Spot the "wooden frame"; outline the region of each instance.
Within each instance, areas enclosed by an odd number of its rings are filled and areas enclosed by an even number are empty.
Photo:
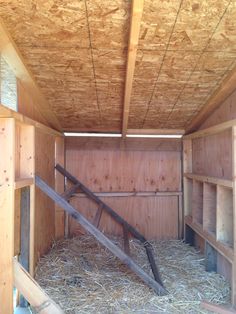
[[[185,226],[189,227],[202,238],[207,242],[221,255],[230,262],[232,269],[232,304],[236,306],[236,230],[236,223],[235,219],[236,215],[236,141],[236,120],[233,120],[187,135],[183,137],[183,148],[184,194],[184,204]],[[209,136],[222,132],[229,129],[232,133],[232,159],[233,163],[232,170],[233,171],[232,180],[228,180],[195,174],[192,173],[192,140],[197,138]],[[196,203],[196,197],[199,201],[198,205],[198,214],[203,216],[203,223],[202,225],[198,215],[196,219]],[[197,188],[201,183],[203,186],[203,193]],[[188,232],[185,227],[185,239],[189,238],[186,232]]]
[[[38,128],[48,134],[52,135],[60,141],[61,145],[61,151],[65,151],[63,145],[64,138],[62,134],[39,123],[27,118],[20,114],[0,105],[0,142],[1,148],[4,153],[0,157],[0,239],[1,243],[0,266],[0,300],[4,300],[1,304],[1,313],[5,314],[13,313],[13,288],[14,284],[12,259],[15,254],[23,253],[21,261],[29,271],[32,277],[34,275],[34,234],[35,230],[34,226],[35,206],[35,186],[34,182],[35,168],[35,128]],[[15,192],[19,195],[25,190],[27,190],[27,196],[26,203],[21,205],[22,208],[27,209],[27,213],[19,209],[19,215],[24,214],[22,217],[26,217],[27,221],[23,228],[20,228],[20,220],[16,219]],[[27,245],[20,248],[20,241],[15,242],[15,235],[20,236],[19,229],[22,231],[21,236],[27,237]],[[17,207],[21,202],[17,199]]]

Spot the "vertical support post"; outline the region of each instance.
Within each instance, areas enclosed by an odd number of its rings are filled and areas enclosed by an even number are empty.
[[[236,126],[235,126],[233,127],[232,128],[232,169],[233,177],[232,175],[233,185],[233,241],[234,253],[232,265],[232,303],[235,308],[236,306]]]
[[[190,139],[187,139],[183,140],[183,173],[192,173],[192,140]],[[188,179],[183,176],[183,196],[184,214],[184,218],[187,214],[188,216],[191,212],[191,205],[192,199],[191,201],[192,188],[190,184],[189,183]]]
[[[22,266],[28,271],[29,271],[29,267],[30,247],[30,187],[25,187],[21,189],[21,216],[21,235],[20,246],[21,248],[20,253],[19,260]],[[28,303],[23,296],[20,296],[20,306],[23,307],[27,307]]]
[[[205,245],[205,267],[207,272],[217,272],[217,252],[206,240]]]
[[[0,145],[1,149],[0,160],[0,241],[1,245],[0,264],[0,300],[1,314],[8,314],[13,313],[13,266],[14,244],[14,198],[15,164],[15,122],[13,118],[0,118]]]
[[[66,219],[64,210],[59,207],[58,205],[55,205],[55,238],[58,239],[63,238],[65,235],[65,219]],[[65,160],[64,139],[63,137],[56,137],[55,140],[55,165],[60,164],[64,166]],[[62,175],[57,171],[55,171],[55,190],[60,194],[64,193],[65,185],[65,179],[63,175]]]

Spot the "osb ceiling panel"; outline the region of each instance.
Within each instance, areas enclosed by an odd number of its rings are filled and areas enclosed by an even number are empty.
[[[42,91],[65,130],[98,130],[121,131],[123,103],[131,2],[130,0],[19,0],[0,0],[0,14]],[[185,128],[198,113],[235,64],[236,50],[236,0],[144,0],[144,7],[141,25],[131,101],[128,127],[133,129],[142,128]]]
[[[123,105],[123,100],[127,47],[127,41],[129,29],[130,0],[108,0],[104,1],[96,0],[17,0],[7,1],[0,0],[0,15],[22,54],[43,93],[49,101],[62,126],[66,130],[92,129],[97,130],[120,130]]]
[[[197,1],[185,0],[173,1],[145,0],[139,43],[129,119],[129,128],[185,128],[204,105],[235,64],[236,50],[236,2],[227,0],[215,0]]]

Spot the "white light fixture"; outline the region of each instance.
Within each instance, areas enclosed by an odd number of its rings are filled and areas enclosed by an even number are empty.
[[[122,135],[121,134],[111,133],[79,133],[65,132],[64,134],[65,136],[82,137],[122,137]]]
[[[151,135],[145,134],[128,134],[125,136],[133,138],[182,138],[183,135],[182,135],[176,134],[178,135],[172,134],[157,134],[153,135],[149,134]]]

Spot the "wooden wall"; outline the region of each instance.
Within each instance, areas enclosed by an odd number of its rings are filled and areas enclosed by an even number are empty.
[[[52,241],[55,237],[55,209],[54,202],[50,199],[42,192],[36,187],[35,198],[35,261],[50,248]],[[54,187],[55,183],[54,167],[55,149],[55,137],[39,130],[40,129],[36,129],[35,140],[35,172],[52,187]]]
[[[102,192],[107,193],[102,199],[112,207],[131,224],[136,227],[148,238],[178,238],[178,196],[169,194],[165,196],[126,196],[121,193],[132,192],[162,192],[166,193],[171,192],[181,191],[181,142],[176,140],[167,141],[159,140],[152,140],[128,139],[125,143],[120,139],[111,139],[71,138],[66,139],[66,166],[67,170],[77,177],[94,192]],[[96,208],[92,202],[85,198],[77,196],[72,199],[72,204],[79,208],[82,213],[92,221]],[[120,228],[107,215],[103,214],[101,221],[100,228],[105,232],[113,234],[120,234]],[[71,219],[69,223],[69,230],[71,235],[83,233],[83,230]],[[118,191],[121,196],[115,196]]]
[[[228,130],[217,134],[202,138],[193,139],[193,173],[203,175],[232,180],[232,132]],[[226,99],[200,127],[199,129],[204,129],[236,118],[236,91]],[[230,282],[232,277],[232,266],[223,256],[218,253],[217,256],[217,272],[225,276]],[[203,239],[199,239],[199,236],[196,235],[196,243],[202,243]]]

